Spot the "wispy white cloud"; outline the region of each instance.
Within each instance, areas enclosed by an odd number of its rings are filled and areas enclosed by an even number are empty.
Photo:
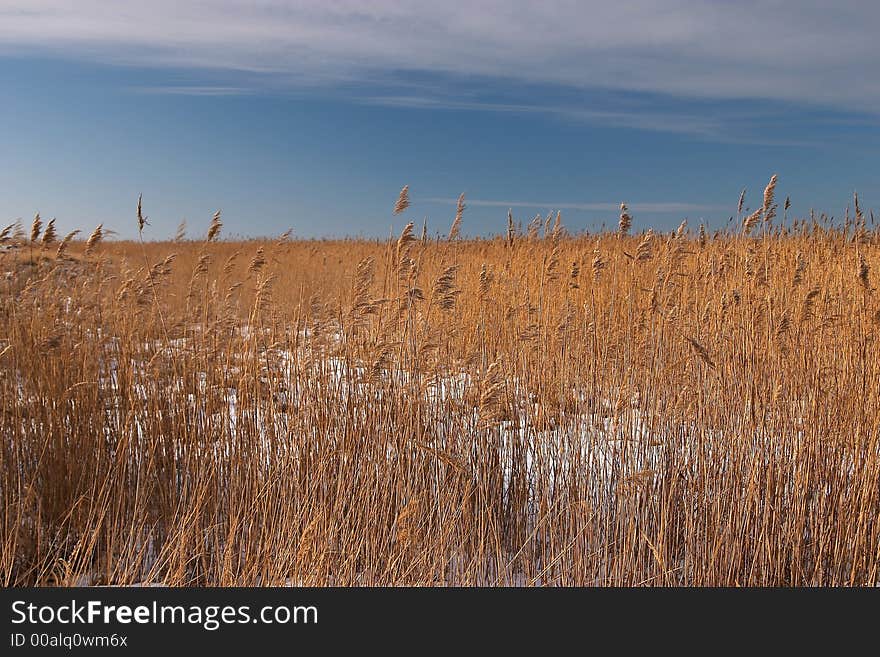
[[[252,89],[241,87],[218,86],[178,85],[167,85],[163,86],[139,86],[130,88],[135,92],[153,95],[170,95],[203,96],[211,97],[216,96],[231,96],[246,95],[254,93]]]
[[[654,93],[705,99],[761,99],[826,105],[871,113],[880,99],[880,79],[875,72],[880,50],[875,28],[880,22],[880,4],[861,0],[792,0],[723,2],[718,0],[620,0],[613,2],[502,0],[431,2],[412,0],[336,0],[281,1],[185,0],[117,0],[109,10],[105,0],[4,0],[0,6],[0,52],[15,54],[38,52],[140,65],[255,72],[280,76],[290,84],[329,85],[393,76],[402,72],[430,72],[464,77],[481,76],[524,82]],[[656,118],[657,129],[678,131],[687,117]],[[583,115],[594,121],[646,123],[620,112],[612,116]],[[694,129],[714,131],[711,117]]]
[[[547,202],[508,200],[468,199],[466,201],[467,205],[476,207],[531,208],[540,209],[544,211],[557,210],[569,210],[615,212],[619,211],[620,203],[604,202],[586,202],[582,203],[562,202]],[[722,206],[676,202],[627,202],[628,207],[634,212],[683,214],[718,211],[728,209]],[[454,205],[458,203],[458,198],[429,197],[420,200],[427,203]]]
[[[359,102],[390,107],[401,107],[421,109],[437,109],[482,111],[523,114],[547,114],[569,120],[619,127],[661,132],[669,132],[693,135],[716,139],[724,138],[724,123],[716,118],[679,112],[664,112],[653,110],[593,109],[558,103],[535,104],[508,103],[484,101],[463,101],[440,97],[387,95],[361,98]]]

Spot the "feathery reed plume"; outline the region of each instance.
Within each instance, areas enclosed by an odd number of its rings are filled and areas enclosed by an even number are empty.
[[[434,283],[432,290],[433,299],[442,310],[447,311],[451,310],[455,307],[456,297],[461,293],[455,286],[455,278],[459,269],[459,265],[452,265],[444,269]]]
[[[679,239],[686,235],[687,233],[688,220],[684,218],[678,227],[675,232],[676,239]]]
[[[352,305],[352,312],[361,315],[369,314],[375,310],[375,305],[369,302],[369,292],[373,283],[375,267],[375,257],[369,256],[360,260],[357,265],[355,279],[353,304]]]
[[[402,231],[397,241],[396,249],[397,259],[399,262],[407,251],[410,244],[417,240],[413,235],[414,223],[409,221]]]
[[[870,290],[869,272],[870,270],[869,266],[863,254],[859,254],[858,278],[861,284],[866,290]]]
[[[149,225],[148,221],[144,216],[142,210],[142,194],[139,194],[137,203],[136,214],[138,224],[138,228],[139,234],[143,231],[145,225]]]
[[[767,186],[764,191],[762,212],[765,225],[766,224],[770,225],[776,214],[776,209],[777,207],[774,201],[775,188],[777,183],[777,175],[773,173]]]
[[[789,312],[784,311],[775,329],[775,338],[780,344],[789,333],[791,328],[791,322]]]
[[[56,218],[52,218],[47,224],[41,240],[42,247],[46,247],[53,243],[57,240],[57,233],[55,227]]]
[[[618,233],[620,237],[628,236],[632,223],[632,218],[628,211],[627,205],[621,202],[620,206],[619,223]]]
[[[240,255],[241,251],[236,251],[227,258],[223,266],[222,271],[222,276],[227,279],[231,274],[234,268],[235,263]]]
[[[598,281],[602,272],[608,264],[602,256],[597,243],[594,252],[594,256],[591,267],[594,279]]]
[[[784,210],[787,211],[791,206],[790,196],[786,196],[786,198],[784,204]]]
[[[257,274],[262,270],[266,263],[264,248],[261,245],[257,250],[250,263],[248,269],[248,274]]]
[[[557,279],[559,275],[558,269],[560,249],[559,239],[554,239],[550,254],[546,261],[545,275],[549,282]]]
[[[448,235],[448,240],[450,241],[454,240],[459,236],[464,209],[466,209],[466,205],[464,201],[465,197],[465,193],[461,193],[458,199],[455,217]]]
[[[206,242],[212,242],[217,238],[222,228],[221,211],[217,210],[214,214],[211,221],[207,235]]]
[[[654,237],[654,233],[652,229],[648,229],[639,242],[636,250],[635,261],[646,261],[652,259],[652,245]]]
[[[551,234],[552,239],[558,241],[562,236],[563,228],[561,216],[561,211],[557,211],[555,217]]]
[[[497,422],[503,419],[504,413],[504,380],[501,374],[499,361],[495,361],[489,365],[482,379],[478,411],[481,425],[486,428],[490,427]]]
[[[80,230],[74,230],[65,235],[64,237],[61,242],[60,242],[56,252],[56,258],[59,259],[62,257],[68,245],[73,238],[81,232]]]
[[[483,263],[481,267],[479,278],[479,284],[480,296],[484,298],[488,295],[493,280],[493,276],[486,263]]]
[[[820,287],[815,284],[805,295],[801,309],[801,322],[807,321],[811,317],[813,316],[813,312],[816,300],[820,292]]]
[[[693,338],[685,336],[695,354],[707,365],[714,370],[716,366],[711,358],[707,350],[703,345]]]
[[[280,256],[282,251],[289,243],[293,232],[293,228],[288,228],[276,239],[271,249],[271,253],[276,258]]]
[[[410,221],[402,231],[396,243],[395,256],[395,264],[397,276],[401,280],[414,276],[415,272],[415,262],[408,255],[411,244],[417,240],[413,235],[414,223]]]
[[[704,223],[700,223],[699,227],[698,236],[698,241],[700,248],[705,248],[707,243],[707,236]]]
[[[42,221],[39,213],[36,213],[32,224],[30,235],[30,241],[33,243],[39,239],[42,228]]]
[[[90,235],[87,239],[85,251],[84,250],[85,255],[89,255],[94,248],[100,243],[104,236],[103,229],[103,224],[99,224]]]
[[[571,264],[569,276],[569,289],[579,289],[579,285],[578,281],[580,273],[580,268],[579,263],[575,260]]]
[[[427,217],[425,217],[422,228],[420,241],[423,247],[427,244]]]
[[[0,243],[4,244],[12,240],[12,234],[16,224],[10,224],[1,231],[0,232]]]
[[[741,192],[738,203],[737,210],[737,215],[741,215],[743,210],[744,200],[746,192],[745,187]]]
[[[12,241],[19,243],[25,243],[27,235],[25,231],[24,226],[19,218],[14,224],[12,235]]]
[[[172,273],[171,265],[178,255],[175,253],[171,253],[162,260],[155,263],[147,272],[143,280],[137,289],[137,305],[142,306],[147,305],[151,298],[156,298],[157,288],[160,282]]]
[[[171,265],[178,255],[175,253],[171,253],[162,260],[153,265],[147,278],[147,281],[154,281],[159,278],[167,276],[172,272]]]
[[[390,364],[391,356],[391,349],[386,345],[380,345],[377,355],[374,359],[369,369],[368,378],[369,381],[374,382],[381,380],[383,377]]]
[[[183,242],[186,238],[186,219],[182,219],[177,228],[175,233],[174,242]]]
[[[527,226],[527,235],[529,239],[537,239],[539,235],[541,228],[543,224],[543,217],[538,213],[535,217]]]
[[[196,267],[195,267],[193,276],[196,277],[207,273],[212,259],[210,254],[206,253],[202,253],[199,257]]]
[[[274,274],[270,274],[262,278],[257,285],[255,292],[254,303],[254,312],[266,310],[271,301],[272,284],[273,285],[276,277]]]
[[[405,211],[410,206],[409,193],[409,189],[408,185],[404,185],[399,194],[399,196],[396,202],[392,214],[397,215]]]
[[[857,192],[854,192],[854,203],[855,219],[854,224],[855,228],[852,241],[857,244],[862,244],[866,239],[866,222],[859,202],[859,198]]]
[[[742,234],[745,236],[749,236],[761,218],[762,210],[760,209],[749,215],[743,220],[742,229]]]
[[[515,237],[515,229],[512,212],[512,209],[509,209],[507,217],[507,244],[512,247]]]
[[[796,255],[795,270],[793,278],[793,284],[796,286],[802,282],[803,278],[803,274],[806,269],[806,262],[803,253],[799,250]]]

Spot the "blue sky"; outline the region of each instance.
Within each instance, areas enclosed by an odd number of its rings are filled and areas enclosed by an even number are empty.
[[[522,2],[430,3],[382,0],[374,3],[157,0],[153,3],[41,0],[2,0],[0,15],[0,226],[40,211],[44,218],[56,217],[61,231],[103,223],[126,238],[135,235],[134,206],[140,192],[151,223],[146,236],[166,239],[184,217],[193,236],[203,232],[214,210],[222,208],[226,235],[269,236],[290,228],[300,237],[356,235],[381,236],[427,216],[430,233],[447,231],[461,191],[469,203],[462,232],[473,235],[503,231],[508,206],[522,222],[561,208],[566,226],[573,231],[614,223],[621,200],[631,205],[635,228],[674,228],[684,218],[722,228],[735,210],[740,189],[748,188],[747,205],[756,205],[771,173],[779,173],[779,196],[791,195],[793,214],[804,215],[812,208],[840,216],[856,190],[867,208],[880,201],[880,78],[874,70],[880,54],[875,33],[880,11],[873,3],[769,2]],[[391,210],[401,185],[409,183],[413,205],[404,217],[392,217]]]

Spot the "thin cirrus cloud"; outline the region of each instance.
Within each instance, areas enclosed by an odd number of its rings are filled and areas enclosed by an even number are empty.
[[[874,73],[880,50],[874,27],[880,23],[880,3],[857,1],[792,0],[725,2],[718,0],[623,0],[616,2],[528,1],[427,2],[383,0],[367,3],[353,0],[284,2],[277,0],[234,1],[154,0],[148,3],[120,0],[109,6],[102,0],[7,0],[0,5],[0,51],[9,54],[36,52],[137,65],[259,72],[282,75],[292,83],[329,85],[370,75],[415,71],[538,82],[577,88],[591,87],[715,99],[762,99],[817,104],[867,112],[880,98],[880,79]]]
[[[166,85],[164,86],[138,86],[130,88],[135,92],[139,93],[155,95],[173,95],[196,96],[212,97],[219,96],[234,96],[249,95],[254,92],[250,88],[241,87],[215,86],[183,85]]]
[[[565,202],[543,202],[508,200],[466,199],[467,205],[478,207],[533,208],[548,210],[568,210],[614,212],[619,211],[620,203],[600,202],[579,203]],[[626,204],[631,211],[662,214],[669,213],[673,214],[686,213],[709,212],[721,210],[724,206],[687,203],[681,202],[636,202]],[[423,202],[450,205],[455,205],[459,202],[457,198],[430,197],[423,199]]]
[[[539,104],[511,103],[452,99],[443,97],[386,95],[360,98],[358,102],[389,107],[403,108],[481,111],[521,114],[546,114],[569,120],[604,125],[651,131],[687,134],[713,139],[724,139],[726,123],[716,118],[681,112],[640,111],[617,109],[600,109],[580,107],[569,104]]]

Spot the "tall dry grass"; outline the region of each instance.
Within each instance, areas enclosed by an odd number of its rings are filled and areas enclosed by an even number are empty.
[[[219,213],[204,236],[167,242],[108,242],[100,226],[84,241],[46,239],[39,217],[27,233],[12,226],[0,239],[20,247],[0,255],[0,401],[0,580],[4,585],[159,582],[171,585],[486,585],[875,585],[880,563],[880,301],[875,287],[880,237],[859,208],[838,225],[823,217],[776,217],[775,176],[755,213],[740,206],[730,228],[715,233],[685,224],[671,233],[642,232],[624,204],[614,233],[568,235],[558,214],[522,225],[510,215],[503,235],[492,239],[461,239],[467,216],[463,197],[440,238],[418,237],[412,224],[388,241],[221,241]],[[408,187],[394,208],[406,218]],[[138,230],[150,233],[138,203]]]

